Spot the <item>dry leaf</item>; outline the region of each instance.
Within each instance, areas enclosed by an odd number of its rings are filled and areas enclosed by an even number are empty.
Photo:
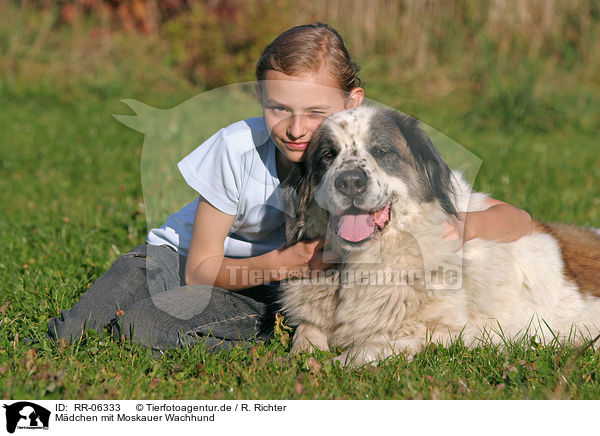
[[[285,348],[289,344],[290,340],[290,336],[289,332],[293,329],[292,328],[284,324],[284,316],[277,312],[275,315],[276,320],[275,321],[275,336],[278,336],[281,343]]]
[[[306,362],[307,368],[309,369],[310,373],[315,374],[315,375],[320,374],[321,367],[322,367],[320,363],[315,359],[313,357],[309,357]]]

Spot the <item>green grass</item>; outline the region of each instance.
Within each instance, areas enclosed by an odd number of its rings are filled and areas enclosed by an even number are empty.
[[[488,346],[470,351],[458,344],[447,349],[432,346],[409,363],[404,357],[359,370],[344,370],[324,363],[331,355],[322,354],[315,356],[322,366],[318,371],[307,369],[307,356],[289,358],[280,342],[211,355],[197,347],[190,350],[174,350],[157,359],[136,345],[112,342],[109,338],[92,337],[76,345],[59,346],[44,339],[47,319],[70,307],[121,252],[143,242],[146,233],[139,166],[142,135],[119,124],[110,114],[128,112],[119,102],[120,95],[100,98],[90,91],[87,99],[70,100],[59,95],[34,98],[8,94],[3,96],[3,109],[0,113],[0,142],[2,149],[0,176],[4,215],[0,230],[5,249],[0,253],[0,305],[9,303],[1,317],[0,360],[0,391],[3,398],[454,398],[599,398],[598,355],[588,349],[578,356],[574,350],[558,350],[521,344],[507,351]],[[542,132],[517,127],[513,129],[469,128],[453,110],[461,104],[449,100],[416,107],[413,112],[479,155],[484,163],[476,183],[480,188],[530,211],[533,215],[549,221],[560,220],[585,225],[600,225],[600,200],[594,179],[599,163],[596,133],[570,125]],[[150,102],[162,108],[173,104],[173,94],[167,100]],[[447,132],[435,120],[451,119]],[[22,338],[33,338],[41,342],[31,345]],[[182,92],[181,101],[190,96]]]
[[[519,343],[505,349],[487,346],[470,350],[458,343],[448,348],[431,346],[410,362],[402,357],[357,370],[342,369],[325,362],[333,355],[322,352],[312,356],[289,357],[283,336],[268,343],[211,355],[201,348],[171,350],[159,359],[137,345],[94,336],[72,345],[53,344],[45,339],[47,320],[71,306],[123,251],[144,242],[147,226],[140,170],[143,135],[120,124],[110,114],[132,114],[119,99],[132,98],[162,109],[170,109],[199,93],[159,62],[156,54],[129,56],[125,54],[107,67],[92,62],[89,71],[77,70],[74,78],[59,68],[41,76],[25,63],[21,73],[0,79],[0,210],[4,211],[0,226],[0,363],[0,395],[4,398],[183,398],[235,399],[239,398],[398,399],[420,398],[500,399],[547,398],[600,399],[599,356],[590,349],[553,348],[532,343]],[[600,110],[600,90],[595,82],[580,82],[577,77],[560,71],[549,74],[536,64],[495,72],[492,66],[476,85],[456,83],[443,93],[434,73],[421,78],[397,76],[385,68],[385,62],[364,62],[362,76],[367,82],[368,97],[412,114],[456,141],[484,161],[476,180],[476,188],[527,210],[538,219],[600,227],[600,195],[598,189]]]

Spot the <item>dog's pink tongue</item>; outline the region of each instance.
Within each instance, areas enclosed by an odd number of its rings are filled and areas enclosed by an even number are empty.
[[[344,215],[338,218],[338,227],[337,234],[344,239],[353,242],[359,242],[369,237],[375,231],[375,224],[373,218],[370,214],[360,214],[358,215]]]

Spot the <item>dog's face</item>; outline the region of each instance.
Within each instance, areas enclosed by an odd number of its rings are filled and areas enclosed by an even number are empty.
[[[310,222],[306,214],[315,213],[315,204],[328,214],[328,225],[336,246],[346,251],[362,250],[393,222],[396,228],[402,229],[403,219],[416,213],[423,202],[437,201],[447,214],[456,214],[451,190],[450,171],[424,131],[419,127],[416,119],[392,110],[366,106],[356,108],[335,114],[326,119],[314,134],[305,154],[303,179],[299,185],[299,218],[304,223]],[[320,229],[324,236],[327,229]]]

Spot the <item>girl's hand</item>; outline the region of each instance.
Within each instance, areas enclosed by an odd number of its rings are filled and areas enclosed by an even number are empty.
[[[443,223],[443,237],[448,240],[464,240],[464,233],[465,221],[466,213],[460,212],[457,217],[450,217],[449,220]]]
[[[491,206],[485,210],[475,212],[459,213],[458,219],[452,218],[444,224],[443,237],[449,240],[459,240],[464,243],[472,239],[479,238],[501,242],[512,242],[530,234],[533,232],[533,223],[530,215],[526,212],[509,204],[494,199],[490,199]]]
[[[323,247],[325,242],[324,239],[309,241],[301,241],[291,246],[274,251],[278,255],[277,264],[279,265],[278,276],[278,281],[290,277],[302,277],[306,278],[310,277],[311,271],[321,271],[333,267],[337,262],[338,258],[332,257],[328,251],[324,261]]]

